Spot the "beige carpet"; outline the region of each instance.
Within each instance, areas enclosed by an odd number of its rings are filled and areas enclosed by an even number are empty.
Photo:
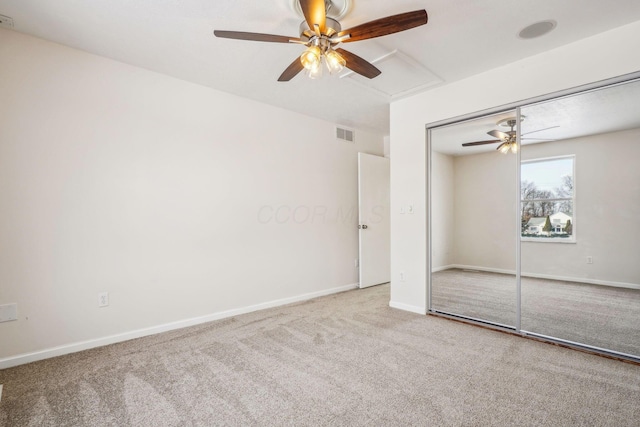
[[[611,350],[640,357],[640,290],[562,281],[522,277],[522,330]],[[495,273],[454,269],[433,273],[432,280],[432,306],[439,310],[513,326],[515,322],[516,290],[515,276]]]
[[[146,426],[201,425],[330,426],[355,425],[392,426],[464,426],[547,425],[640,426],[640,366],[634,365],[431,316],[422,316],[388,308],[389,286],[378,286],[246,315],[0,371],[0,383],[4,384],[0,413],[0,426]]]

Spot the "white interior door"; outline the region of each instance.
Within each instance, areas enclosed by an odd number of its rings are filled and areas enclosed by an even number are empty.
[[[390,163],[388,158],[362,153],[358,153],[358,159],[359,223],[359,283],[361,288],[389,282],[390,278]]]

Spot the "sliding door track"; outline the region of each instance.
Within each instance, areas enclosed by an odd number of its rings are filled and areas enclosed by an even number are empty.
[[[566,340],[548,336],[528,331],[517,331],[515,327],[466,316],[434,310],[429,310],[427,314],[483,328],[516,336],[562,347],[629,363],[640,366],[640,358],[633,355],[628,354]]]

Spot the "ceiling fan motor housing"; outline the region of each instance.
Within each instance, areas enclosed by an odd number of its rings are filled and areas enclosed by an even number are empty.
[[[314,31],[316,30],[310,28],[307,22],[303,21],[300,25],[300,39],[308,45],[306,46],[318,46],[324,54],[325,53],[339,43],[333,42],[330,38],[331,36],[341,31],[341,27],[338,21],[327,17],[325,25],[325,31],[319,35]]]
[[[326,19],[324,36],[330,37],[337,33],[341,31],[341,26],[339,22],[331,18],[327,17]],[[313,37],[316,36],[315,29],[310,28],[306,21],[302,21],[299,27],[300,37],[302,40],[307,41]]]

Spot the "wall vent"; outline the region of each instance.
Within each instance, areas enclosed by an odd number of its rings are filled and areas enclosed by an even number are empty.
[[[346,129],[344,128],[336,127],[336,135],[337,139],[343,140],[351,143],[355,142],[355,134],[353,130]]]
[[[0,16],[0,27],[10,28],[14,28],[14,23],[12,18],[7,16],[1,15]]]

